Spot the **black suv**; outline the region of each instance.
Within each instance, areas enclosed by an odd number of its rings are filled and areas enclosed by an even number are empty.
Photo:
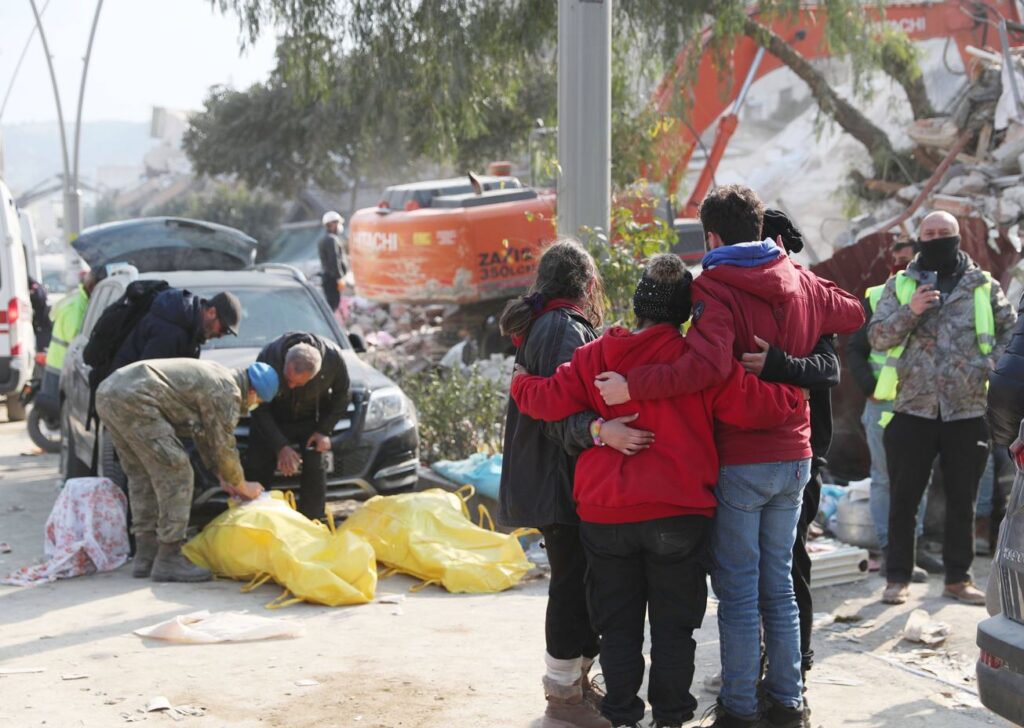
[[[139,278],[166,280],[172,287],[185,288],[205,298],[224,290],[233,292],[242,302],[243,314],[238,337],[229,336],[207,343],[200,355],[229,367],[243,367],[254,361],[261,348],[287,331],[308,331],[335,342],[341,349],[352,381],[353,398],[347,416],[336,424],[327,463],[327,499],[360,498],[411,490],[417,480],[418,442],[415,406],[392,381],[361,360],[358,355],[362,349],[361,339],[346,336],[320,295],[297,270],[278,265],[236,270],[207,270],[139,273],[135,268],[127,265],[101,282],[93,291],[81,334],[70,344],[61,378],[61,469],[65,478],[89,475],[97,428],[86,429],[88,401],[88,367],[82,360],[82,350],[101,312],[122,295],[128,283]],[[101,426],[99,433],[98,473],[123,484],[124,478]],[[196,494],[217,486],[216,478],[197,467]],[[236,431],[239,449],[244,453],[248,438],[248,418],[242,418]],[[298,488],[298,478],[278,477],[276,487],[288,489]],[[226,501],[219,492],[209,503],[222,504]]]

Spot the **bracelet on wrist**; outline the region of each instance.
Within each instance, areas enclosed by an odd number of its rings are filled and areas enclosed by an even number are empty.
[[[601,440],[600,431],[605,421],[604,419],[599,417],[591,422],[589,429],[594,445],[597,446],[602,447],[607,444]]]

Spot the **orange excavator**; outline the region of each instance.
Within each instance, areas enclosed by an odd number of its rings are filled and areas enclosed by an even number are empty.
[[[360,210],[351,219],[349,241],[351,262],[359,295],[381,302],[478,304],[481,311],[497,310],[506,299],[524,290],[531,281],[540,247],[555,237],[556,198],[552,190],[534,190],[508,174],[510,165],[503,164],[488,176],[419,182],[388,187],[379,207]],[[704,132],[718,119],[716,134],[701,173],[681,211],[681,218],[694,218],[699,204],[713,183],[715,172],[738,122],[738,115],[753,82],[783,64],[745,35],[737,41],[727,69],[719,69],[706,49],[709,30],[698,41],[701,57],[694,87],[694,99],[684,119],[678,119],[660,139],[656,163],[644,171],[651,180],[664,183],[667,194],[675,193]],[[1004,19],[1014,25],[1021,20],[1015,0],[916,0],[888,3],[883,21],[904,30],[912,40],[944,38],[955,44],[966,65],[969,59],[968,46],[999,50],[997,24]],[[823,11],[812,3],[792,15],[763,23],[806,59],[828,57]],[[680,77],[692,48],[684,49],[656,91],[653,103],[664,116],[670,116]],[[703,251],[703,234],[698,231],[688,241],[697,260]]]

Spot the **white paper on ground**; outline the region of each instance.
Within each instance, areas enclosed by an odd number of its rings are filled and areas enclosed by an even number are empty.
[[[300,625],[284,620],[251,615],[243,612],[221,612],[211,613],[206,609],[174,618],[147,628],[135,630],[134,634],[143,637],[183,643],[205,644],[223,642],[238,642],[302,636],[306,630]]]

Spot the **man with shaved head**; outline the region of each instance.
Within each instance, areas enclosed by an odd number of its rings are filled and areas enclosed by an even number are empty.
[[[885,353],[874,396],[883,399],[894,397],[893,415],[885,424],[884,442],[889,472],[891,500],[889,514],[885,603],[900,604],[907,602],[915,555],[916,513],[930,477],[933,462],[938,455],[947,502],[943,551],[945,575],[944,596],[969,604],[984,605],[986,596],[972,583],[970,570],[974,555],[974,508],[978,484],[988,456],[989,434],[985,420],[987,375],[1011,337],[1016,315],[997,282],[960,249],[959,223],[951,214],[939,211],[927,215],[920,223],[916,256],[908,267],[887,282],[867,331],[871,347]]]

